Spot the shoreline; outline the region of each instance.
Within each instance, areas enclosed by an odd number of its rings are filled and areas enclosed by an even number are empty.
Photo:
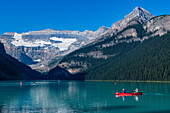
[[[145,82],[152,83],[150,82],[157,83],[170,83],[170,81],[157,81],[145,80],[147,81],[141,80],[84,80],[86,81],[90,81],[103,82]]]
[[[87,82],[85,81],[90,82],[94,82],[92,81],[97,82],[144,82],[147,83],[145,82],[152,83],[150,82],[155,83],[170,83],[170,81],[157,81],[145,80],[147,81],[141,80],[59,80],[62,81],[83,81]],[[29,82],[34,81],[59,81],[57,80],[0,80],[0,82],[3,81],[1,82],[6,81],[31,81]]]

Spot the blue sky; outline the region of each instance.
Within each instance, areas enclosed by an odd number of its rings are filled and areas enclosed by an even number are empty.
[[[47,29],[48,28],[56,30],[77,30],[81,31],[86,30],[91,30],[96,31],[99,27],[104,26],[110,27],[113,23],[121,19],[130,12],[137,6],[141,7],[145,9],[154,15],[170,14],[170,10],[169,3],[170,5],[170,0],[0,0],[0,34],[3,34],[5,32],[19,32],[19,33],[23,32],[39,30]]]

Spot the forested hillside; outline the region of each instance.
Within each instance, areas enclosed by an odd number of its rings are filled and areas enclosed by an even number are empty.
[[[139,44],[134,48],[130,51],[128,51],[122,54],[118,57],[113,57],[109,59],[105,62],[99,62],[89,68],[83,73],[86,73],[86,79],[91,80],[170,80],[170,33],[160,37],[159,36],[153,37],[149,39],[144,41],[144,42]],[[129,44],[129,46],[134,46],[134,42],[133,44]],[[122,46],[126,48],[123,44]],[[114,48],[109,48],[112,49]]]
[[[147,30],[143,28],[143,25],[139,24],[129,26],[114,36],[113,36],[95,44],[89,45],[73,52],[67,56],[62,60],[60,62],[59,66],[60,66],[72,73],[76,76],[85,75],[85,80],[170,80],[170,68],[169,70],[170,64],[170,34],[169,32],[164,35],[160,36],[155,34],[159,31],[157,29],[153,32],[147,32]],[[124,37],[127,33],[128,30],[128,36],[132,32],[136,31],[136,36],[129,36]]]

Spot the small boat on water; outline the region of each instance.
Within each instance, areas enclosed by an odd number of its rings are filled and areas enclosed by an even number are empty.
[[[116,92],[116,96],[136,96],[143,95],[143,93],[141,92],[128,93],[120,93]]]

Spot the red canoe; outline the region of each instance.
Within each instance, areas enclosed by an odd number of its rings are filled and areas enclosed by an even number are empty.
[[[136,96],[144,94],[140,92],[138,93],[120,93],[116,92],[116,95],[119,96]]]

